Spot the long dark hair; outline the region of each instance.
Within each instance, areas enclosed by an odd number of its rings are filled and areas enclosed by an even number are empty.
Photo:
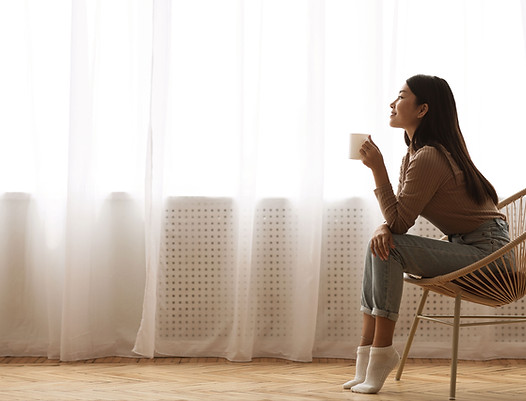
[[[411,145],[415,151],[427,145],[441,149],[438,145],[442,145],[451,155],[464,175],[468,193],[477,204],[483,204],[489,197],[496,205],[498,201],[498,196],[493,186],[475,166],[470,156],[459,125],[455,99],[448,83],[443,79],[435,76],[421,75],[416,75],[405,81],[416,97],[417,105],[428,103],[428,111],[422,119],[411,140],[405,132],[405,141],[407,145]]]

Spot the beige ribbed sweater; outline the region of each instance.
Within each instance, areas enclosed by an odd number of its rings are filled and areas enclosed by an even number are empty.
[[[414,224],[417,217],[421,215],[431,222],[445,234],[463,234],[473,231],[488,219],[499,218],[505,219],[504,215],[499,212],[491,200],[482,205],[478,205],[468,196],[462,172],[445,148],[439,149],[430,146],[426,146],[415,152],[409,151],[402,160],[397,196],[396,197],[390,183],[377,188],[375,193],[386,222],[393,233],[401,234],[406,232]]]

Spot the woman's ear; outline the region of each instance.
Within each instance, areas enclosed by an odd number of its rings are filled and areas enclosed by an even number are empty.
[[[418,107],[420,107],[419,115],[418,113],[417,118],[423,118],[427,113],[429,109],[429,107],[427,103],[424,103]]]

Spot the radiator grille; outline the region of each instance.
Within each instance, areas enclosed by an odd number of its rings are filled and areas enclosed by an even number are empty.
[[[290,333],[290,326],[294,321],[291,314],[291,310],[294,278],[293,269],[298,245],[297,216],[286,200],[276,199],[261,202],[256,210],[254,228],[255,244],[255,275],[252,275],[251,290],[255,296],[255,328],[257,337],[283,337]]]
[[[227,336],[233,321],[233,304],[231,283],[235,280],[233,266],[235,247],[234,213],[231,200],[225,199],[212,199],[178,198],[169,202],[165,211],[165,222],[164,245],[162,252],[158,287],[159,295],[158,299],[157,328],[158,336],[166,338],[194,338]]]
[[[291,295],[294,289],[295,273],[293,269],[298,250],[298,215],[289,202],[282,199],[267,199],[257,205],[252,233],[252,268],[239,272],[235,268],[237,254],[248,251],[237,240],[236,211],[231,199],[193,198],[170,198],[165,209],[165,228],[158,288],[157,332],[159,337],[171,341],[227,337],[232,329],[235,313],[234,284],[245,286],[250,295],[248,309],[256,338],[281,337],[290,335],[293,322]],[[347,351],[338,352],[339,343],[353,346],[360,334],[361,318],[359,304],[363,262],[366,247],[373,229],[381,221],[381,217],[361,200],[352,199],[324,205],[322,256],[320,276],[319,309],[317,319],[316,342],[326,346],[314,347],[322,353],[345,357]],[[414,286],[406,286],[395,341],[404,342],[410,327],[414,311],[420,299],[421,289]],[[419,331],[419,341],[449,344],[450,327],[422,322]],[[523,342],[525,335],[522,326],[507,325],[485,331],[494,341]],[[438,313],[451,313],[453,304],[453,299],[430,294],[426,310]],[[442,234],[428,222],[421,218],[410,232],[419,235],[438,238]],[[500,309],[499,312],[524,313],[525,301]],[[461,329],[461,341],[468,342],[470,337],[482,333],[480,329]],[[465,303],[462,310],[464,314],[477,311],[492,314],[478,305]]]
[[[317,339],[321,341],[343,341],[359,337],[361,320],[361,316],[359,312],[360,292],[365,249],[370,237],[375,217],[369,212],[367,207],[357,200],[351,200],[346,202],[335,203],[327,205],[324,215],[322,263],[322,268],[320,280],[320,303],[317,332]]]

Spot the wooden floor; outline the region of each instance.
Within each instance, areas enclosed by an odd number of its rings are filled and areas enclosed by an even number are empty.
[[[0,400],[54,400],[127,400],[234,400],[238,401],[265,400],[288,401],[311,400],[400,401],[448,401],[449,379],[449,362],[445,360],[409,360],[401,382],[394,381],[394,371],[378,395],[355,394],[342,389],[341,385],[354,375],[354,360],[319,359],[311,363],[301,363],[272,359],[257,359],[249,363],[235,363],[215,358],[158,358],[153,360],[120,358],[109,358],[71,363],[67,363],[38,358],[0,358]],[[457,400],[473,401],[526,400],[526,360],[497,360],[483,362],[459,361]]]

